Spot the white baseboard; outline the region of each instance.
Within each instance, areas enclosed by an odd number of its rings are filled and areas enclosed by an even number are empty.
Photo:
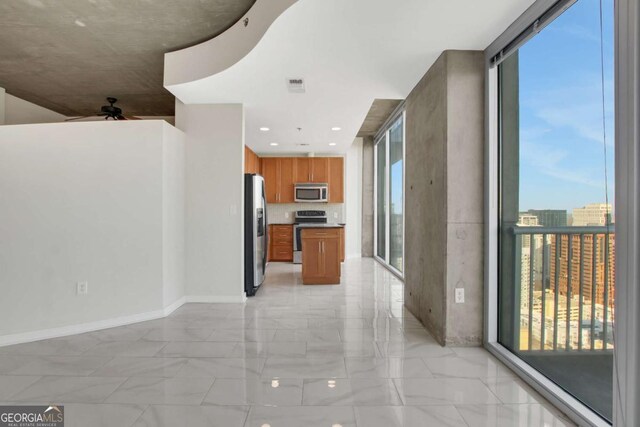
[[[182,297],[163,309],[140,313],[108,319],[66,326],[35,331],[0,336],[0,347],[5,346],[24,343],[85,333],[151,320],[162,318],[167,316],[184,304],[186,301],[186,297]]]
[[[165,317],[169,315],[186,303],[187,298],[188,297],[184,296],[175,301],[175,302],[164,308],[163,313]]]
[[[186,297],[186,302],[189,303],[242,303],[246,302],[247,296],[243,293],[242,295],[236,296],[202,296],[192,295]]]
[[[244,293],[242,295],[236,296],[184,296],[162,309],[102,320],[60,327],[0,336],[0,347],[17,344],[25,343],[47,339],[56,338],[96,331],[121,326],[162,318],[167,316],[186,303],[244,303],[247,299]]]

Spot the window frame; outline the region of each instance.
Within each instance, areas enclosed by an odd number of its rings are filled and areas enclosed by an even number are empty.
[[[623,249],[616,253],[616,340],[614,358],[616,367],[614,371],[613,416],[615,425],[631,426],[640,421],[638,405],[640,387],[635,378],[627,378],[629,374],[638,375],[638,337],[633,335],[633,327],[640,319],[640,291],[627,284],[638,283],[640,276],[636,262],[640,245],[638,214],[640,184],[638,159],[640,151],[640,126],[634,118],[640,117],[640,51],[638,39],[640,32],[640,8],[635,0],[616,0],[615,9],[616,120],[616,233],[626,237],[626,242],[615,242]],[[509,367],[521,378],[578,424],[598,427],[611,425],[593,411],[510,351],[498,342],[499,307],[498,299],[499,247],[499,182],[500,164],[499,82],[498,69],[491,60],[547,11],[561,2],[566,2],[568,7],[577,0],[537,0],[502,34],[485,51],[485,186],[484,190],[485,210],[485,306],[484,347]],[[624,425],[621,421],[621,408],[625,408]],[[624,196],[626,204],[620,203]],[[625,108],[627,114],[620,114]]]
[[[395,109],[375,136],[373,145],[374,151],[374,199],[373,203],[374,207],[374,245],[373,258],[400,279],[404,281],[405,257],[405,242],[404,242],[406,222],[405,216],[406,198],[406,113],[404,102]],[[391,170],[389,166],[390,152],[389,135],[391,127],[402,118],[402,184],[403,188],[402,199],[402,227],[403,245],[402,272],[388,262],[390,255],[390,219],[391,215],[390,208],[391,203],[390,198],[390,182]],[[385,218],[385,258],[378,256],[378,152],[377,145],[384,137],[385,143],[385,164],[386,168],[385,179],[385,189],[384,189],[386,205]]]

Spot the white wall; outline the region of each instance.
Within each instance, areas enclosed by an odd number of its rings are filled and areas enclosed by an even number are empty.
[[[362,138],[356,138],[345,155],[346,197],[345,199],[346,221],[345,252],[347,257],[360,257],[362,253],[362,200],[363,142]]]
[[[180,224],[183,193],[181,161],[184,135],[161,121],[131,121],[123,122],[61,123],[0,127],[0,290],[0,344],[24,340],[25,335],[40,338],[60,334],[67,326],[69,333],[102,325],[146,315],[159,317],[168,304],[183,296],[183,273],[179,257],[183,238]],[[80,281],[88,281],[88,295],[76,296],[76,284]]]
[[[5,117],[4,124],[8,125],[21,124],[49,123],[62,122],[68,118],[63,115],[6,93],[5,96]]]
[[[192,301],[239,302],[244,300],[243,208],[244,178],[244,113],[242,104],[206,105],[185,105],[176,99],[176,126],[186,133],[186,291]]]
[[[185,136],[183,132],[163,122],[163,207],[163,306],[167,307],[185,295],[185,160]]]

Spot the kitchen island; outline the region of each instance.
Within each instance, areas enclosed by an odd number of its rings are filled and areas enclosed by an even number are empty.
[[[339,284],[341,276],[341,236],[343,226],[330,224],[316,224],[318,225],[305,224],[305,228],[301,230],[302,252],[302,280],[305,285],[320,284]]]

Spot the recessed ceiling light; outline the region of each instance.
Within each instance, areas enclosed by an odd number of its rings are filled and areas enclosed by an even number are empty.
[[[277,146],[280,144],[273,142],[269,144],[271,145],[269,146]]]
[[[332,127],[331,130],[334,131],[340,131],[341,129],[341,127]]]
[[[329,143],[329,146],[335,146],[338,144],[334,143]]]
[[[86,24],[80,20],[78,19],[77,18],[74,22],[77,26],[82,27],[86,27]]]
[[[269,131],[271,129],[267,127],[260,127],[259,130],[265,132]]]

